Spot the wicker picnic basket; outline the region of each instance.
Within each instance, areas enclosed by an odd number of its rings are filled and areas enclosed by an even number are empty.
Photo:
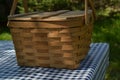
[[[91,10],[87,10],[87,8],[86,7],[85,11],[76,11],[62,10],[50,12],[42,12],[28,13],[16,15],[11,15],[7,18],[9,19],[8,27],[10,27],[10,29],[12,36],[15,48],[18,64],[18,65],[23,66],[37,66],[48,67],[61,68],[74,69],[78,67],[82,59],[83,60],[84,59],[88,52],[90,43],[91,43],[91,38],[93,23],[93,11]],[[11,9],[11,14],[13,13],[15,9]],[[15,7],[15,4],[12,5]],[[16,0],[14,0],[15,3]]]

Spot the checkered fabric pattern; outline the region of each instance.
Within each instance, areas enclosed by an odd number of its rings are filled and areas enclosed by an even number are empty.
[[[0,41],[0,80],[103,80],[104,78],[105,73],[107,66],[108,68],[109,60],[109,45],[106,43],[93,43],[90,45],[90,49],[87,56],[86,57],[81,63],[79,68],[74,70],[62,69],[49,68],[37,67],[22,67],[18,66],[16,61],[15,52],[12,41]]]

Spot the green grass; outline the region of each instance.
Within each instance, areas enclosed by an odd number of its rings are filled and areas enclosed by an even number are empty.
[[[10,33],[4,32],[5,33],[1,33],[0,36],[0,40],[12,40],[11,35]]]
[[[99,17],[99,20],[96,21],[94,27],[93,35],[92,38],[93,42],[106,42],[110,44],[110,63],[109,67],[107,71],[106,78],[106,80],[120,80],[120,13],[117,14],[113,16],[105,16],[107,15]]]

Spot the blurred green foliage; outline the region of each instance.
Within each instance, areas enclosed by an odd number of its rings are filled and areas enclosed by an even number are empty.
[[[71,0],[39,0],[41,1],[37,0],[28,0],[29,2],[28,1],[29,11],[42,11],[40,10],[45,11],[53,11],[60,10],[64,9],[65,11],[65,9],[74,10],[83,8],[84,2],[85,1],[78,0],[80,1],[75,2]],[[20,3],[19,9],[20,7],[21,12],[23,12],[23,7],[21,7],[21,5],[24,6],[22,4],[22,0],[19,0],[19,5]]]
[[[70,4],[71,6],[70,0],[43,0],[37,5],[39,5],[39,9],[42,10],[49,11],[53,11],[63,9],[70,9]]]

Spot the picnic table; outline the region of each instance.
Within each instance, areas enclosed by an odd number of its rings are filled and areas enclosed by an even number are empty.
[[[80,65],[77,69],[73,70],[65,69],[47,68],[39,67],[21,67],[17,65],[16,56],[14,48],[13,43],[12,41],[0,41],[0,80],[104,80],[106,70],[109,64],[109,44],[105,43],[91,43],[90,48],[90,49],[87,56],[85,58],[80,64]]]

